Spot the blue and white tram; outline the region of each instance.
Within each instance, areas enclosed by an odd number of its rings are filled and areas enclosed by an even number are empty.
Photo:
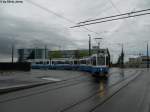
[[[107,60],[107,56],[99,56],[98,58],[97,54],[93,55],[92,56],[88,58],[84,58],[79,60],[80,62],[80,67],[79,67],[81,71],[86,71],[92,73],[94,75],[98,75],[102,76],[108,73],[109,71],[109,64]]]
[[[109,65],[107,60],[107,56],[103,55],[99,56],[96,55],[98,54],[95,54],[89,57],[85,57],[80,59],[55,59],[44,62],[39,62],[39,63],[37,62],[33,64],[32,63],[32,68],[35,69],[48,69],[65,70],[76,70],[90,72],[90,73],[102,76],[108,73],[109,69]]]

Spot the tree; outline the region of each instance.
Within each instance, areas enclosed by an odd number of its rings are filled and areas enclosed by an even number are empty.
[[[52,58],[62,58],[62,54],[61,51],[54,51],[50,53],[49,57]]]
[[[89,52],[87,51],[80,51],[79,54],[80,59],[82,57],[84,57],[89,56]]]

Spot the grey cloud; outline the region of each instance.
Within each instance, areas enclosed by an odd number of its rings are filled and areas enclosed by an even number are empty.
[[[137,4],[137,7],[141,8],[145,8],[145,9],[150,7],[150,1],[148,0],[143,0]]]
[[[71,40],[65,37],[67,36],[64,35],[69,35],[66,29],[60,29],[56,27],[53,26],[53,27],[39,23],[37,23],[33,21],[29,21],[18,18],[13,17],[4,15],[2,14],[0,18],[0,25],[1,23],[0,32],[0,54],[6,55],[10,54],[10,49],[12,44],[15,44],[16,48],[27,47],[43,47],[46,45],[51,49],[57,47],[61,44],[63,44],[65,47],[70,46],[75,46],[75,43],[71,42]]]
[[[70,32],[66,28],[62,27],[65,23],[53,19],[58,17],[51,15],[45,18],[46,20],[45,22],[42,17],[38,20],[39,22],[34,21],[34,18],[29,14],[30,19],[25,19],[17,17],[12,17],[11,15],[5,14],[6,10],[5,11],[0,9],[0,54],[9,54],[10,52],[11,44],[14,43],[16,44],[16,48],[27,47],[44,47],[45,43],[51,49],[61,46],[66,49],[77,46],[80,48],[87,48],[88,44],[87,32]],[[117,21],[94,25],[88,26],[87,27],[94,31],[99,32],[106,30],[110,31],[108,37],[105,39],[109,42],[114,43],[125,43],[125,50],[132,53],[134,51],[145,52],[145,45],[144,41],[149,39],[150,32],[149,31],[150,27],[149,20],[149,16],[142,16],[144,17],[132,18],[125,22],[121,22]],[[108,1],[96,0],[95,1],[91,0],[65,0],[61,2],[64,7],[62,13],[66,18],[70,18],[74,21],[80,21],[91,18],[103,17],[107,15],[113,15],[117,13],[115,9],[111,5]],[[137,0],[129,0],[125,1],[119,0],[112,0],[115,4],[121,11],[123,14],[124,9],[128,9],[133,8],[136,6],[135,10],[149,8],[150,4],[150,0],[135,1]],[[111,54],[114,54],[114,58],[116,54],[120,53],[120,46],[112,46],[108,44],[104,43],[105,47],[109,47],[111,51]],[[44,15],[38,7],[35,9],[31,5],[30,9],[41,13],[38,14]],[[58,5],[59,1],[55,4],[58,12],[62,10]],[[79,41],[72,41],[74,37],[78,37]],[[51,9],[47,4],[42,4],[42,6],[47,7]],[[54,0],[49,0],[48,3],[51,4]],[[131,3],[130,8],[126,5]],[[36,0],[32,0],[37,3],[38,3]],[[54,24],[61,25],[61,26],[57,26]],[[23,5],[24,9],[27,7]],[[84,42],[80,40],[85,39]],[[8,10],[12,10],[9,7]],[[94,39],[95,35],[94,36],[91,34]],[[66,24],[69,26],[70,23]],[[39,4],[40,4],[40,0],[39,0]],[[49,13],[44,13],[47,14]]]

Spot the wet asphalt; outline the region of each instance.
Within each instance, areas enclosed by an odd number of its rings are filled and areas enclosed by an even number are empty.
[[[140,69],[127,69],[111,68],[107,78],[95,77],[88,73],[75,71],[62,71],[56,70],[58,71],[50,70],[33,70],[30,72],[20,73],[22,74],[26,74],[30,76],[34,76],[37,78],[41,78],[46,77],[59,80],[55,83],[49,84],[37,87],[22,90],[0,95],[0,112],[93,112],[134,112],[137,110],[141,110],[138,112],[143,112],[144,107],[142,107],[143,103],[147,104],[149,102],[148,98],[145,102],[144,98],[145,94],[149,97],[149,94],[144,92],[150,92],[148,88],[150,77],[146,74],[150,74],[146,70]],[[141,86],[145,85],[145,87]]]

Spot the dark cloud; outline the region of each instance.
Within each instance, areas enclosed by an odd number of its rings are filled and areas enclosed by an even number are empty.
[[[0,30],[0,54],[7,55],[9,55],[11,52],[11,47],[13,43],[17,49],[18,48],[39,47],[44,47],[46,44],[50,50],[51,49],[60,46],[61,44],[65,46],[64,47],[70,46],[74,46],[75,45],[70,39],[66,38],[65,34],[66,35],[70,36],[69,35],[66,29],[60,29],[56,27],[53,26],[53,27],[36,22],[32,21],[25,20],[20,18],[16,18],[8,15],[3,14],[3,12],[0,12],[1,13],[0,20],[0,25],[1,23]]]

